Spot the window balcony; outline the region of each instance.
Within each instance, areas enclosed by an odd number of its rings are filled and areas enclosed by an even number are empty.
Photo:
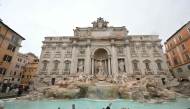
[[[145,74],[148,75],[153,75],[154,73],[152,69],[145,69]]]
[[[162,75],[166,75],[166,73],[167,75],[166,70],[162,69],[157,69],[157,74]]]
[[[141,73],[140,69],[133,69],[134,76],[135,75],[141,75]]]
[[[59,73],[59,69],[52,69],[50,73],[51,75],[55,75],[53,74],[58,75]]]
[[[70,73],[70,69],[63,69],[62,74],[65,75],[69,75]]]
[[[46,75],[48,71],[47,69],[41,69],[39,73],[40,75],[44,75],[42,74]]]

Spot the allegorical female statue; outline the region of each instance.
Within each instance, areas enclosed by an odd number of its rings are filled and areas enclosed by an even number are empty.
[[[84,65],[83,66],[83,61],[81,60],[78,66],[78,73],[83,73],[83,69]]]
[[[124,63],[122,59],[119,63],[119,67],[120,73],[125,73],[124,70]]]
[[[98,70],[99,70],[98,74],[104,74],[104,68],[101,60],[100,62],[99,60],[98,65]]]

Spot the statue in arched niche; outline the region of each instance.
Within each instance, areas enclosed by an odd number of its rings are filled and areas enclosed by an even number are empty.
[[[124,64],[123,60],[120,60],[119,65],[119,69],[120,73],[125,73],[124,68]]]
[[[104,74],[104,69],[102,61],[100,60],[98,63],[98,71],[99,69],[98,74]]]
[[[83,73],[83,69],[84,65],[83,66],[83,62],[82,59],[79,63],[78,68],[78,73]]]

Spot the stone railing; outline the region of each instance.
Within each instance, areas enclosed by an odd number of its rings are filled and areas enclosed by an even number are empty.
[[[141,75],[141,73],[140,69],[133,69],[133,73],[136,75]]]
[[[41,69],[39,73],[40,75],[44,75],[42,74],[46,75],[48,70],[46,69]]]
[[[162,69],[157,69],[157,74],[162,75],[166,75],[166,73],[167,75],[166,70]]]
[[[59,73],[59,69],[52,69],[50,73],[52,76],[53,74],[58,75]]]
[[[67,74],[68,76],[70,73],[70,69],[67,70],[63,69],[62,74],[65,75]]]
[[[148,75],[153,75],[154,73],[152,69],[145,69],[145,74]]]

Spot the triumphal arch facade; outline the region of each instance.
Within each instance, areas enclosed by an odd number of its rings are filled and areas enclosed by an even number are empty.
[[[115,81],[122,77],[132,76],[134,78],[139,79],[142,77],[148,76],[159,80],[164,82],[167,77],[168,73],[168,69],[162,47],[161,43],[161,39],[158,38],[158,35],[128,35],[128,31],[129,32],[125,26],[118,27],[108,26],[109,22],[100,17],[96,21],[92,22],[92,27],[87,27],[83,28],[81,27],[77,27],[74,30],[73,28],[74,36],[69,36],[55,37],[57,36],[49,37],[45,37],[43,44],[39,63],[36,76],[42,80],[52,82],[52,84],[61,79],[71,78],[75,79],[81,77],[83,75],[99,78],[97,79],[101,81],[106,81],[107,79]]]

